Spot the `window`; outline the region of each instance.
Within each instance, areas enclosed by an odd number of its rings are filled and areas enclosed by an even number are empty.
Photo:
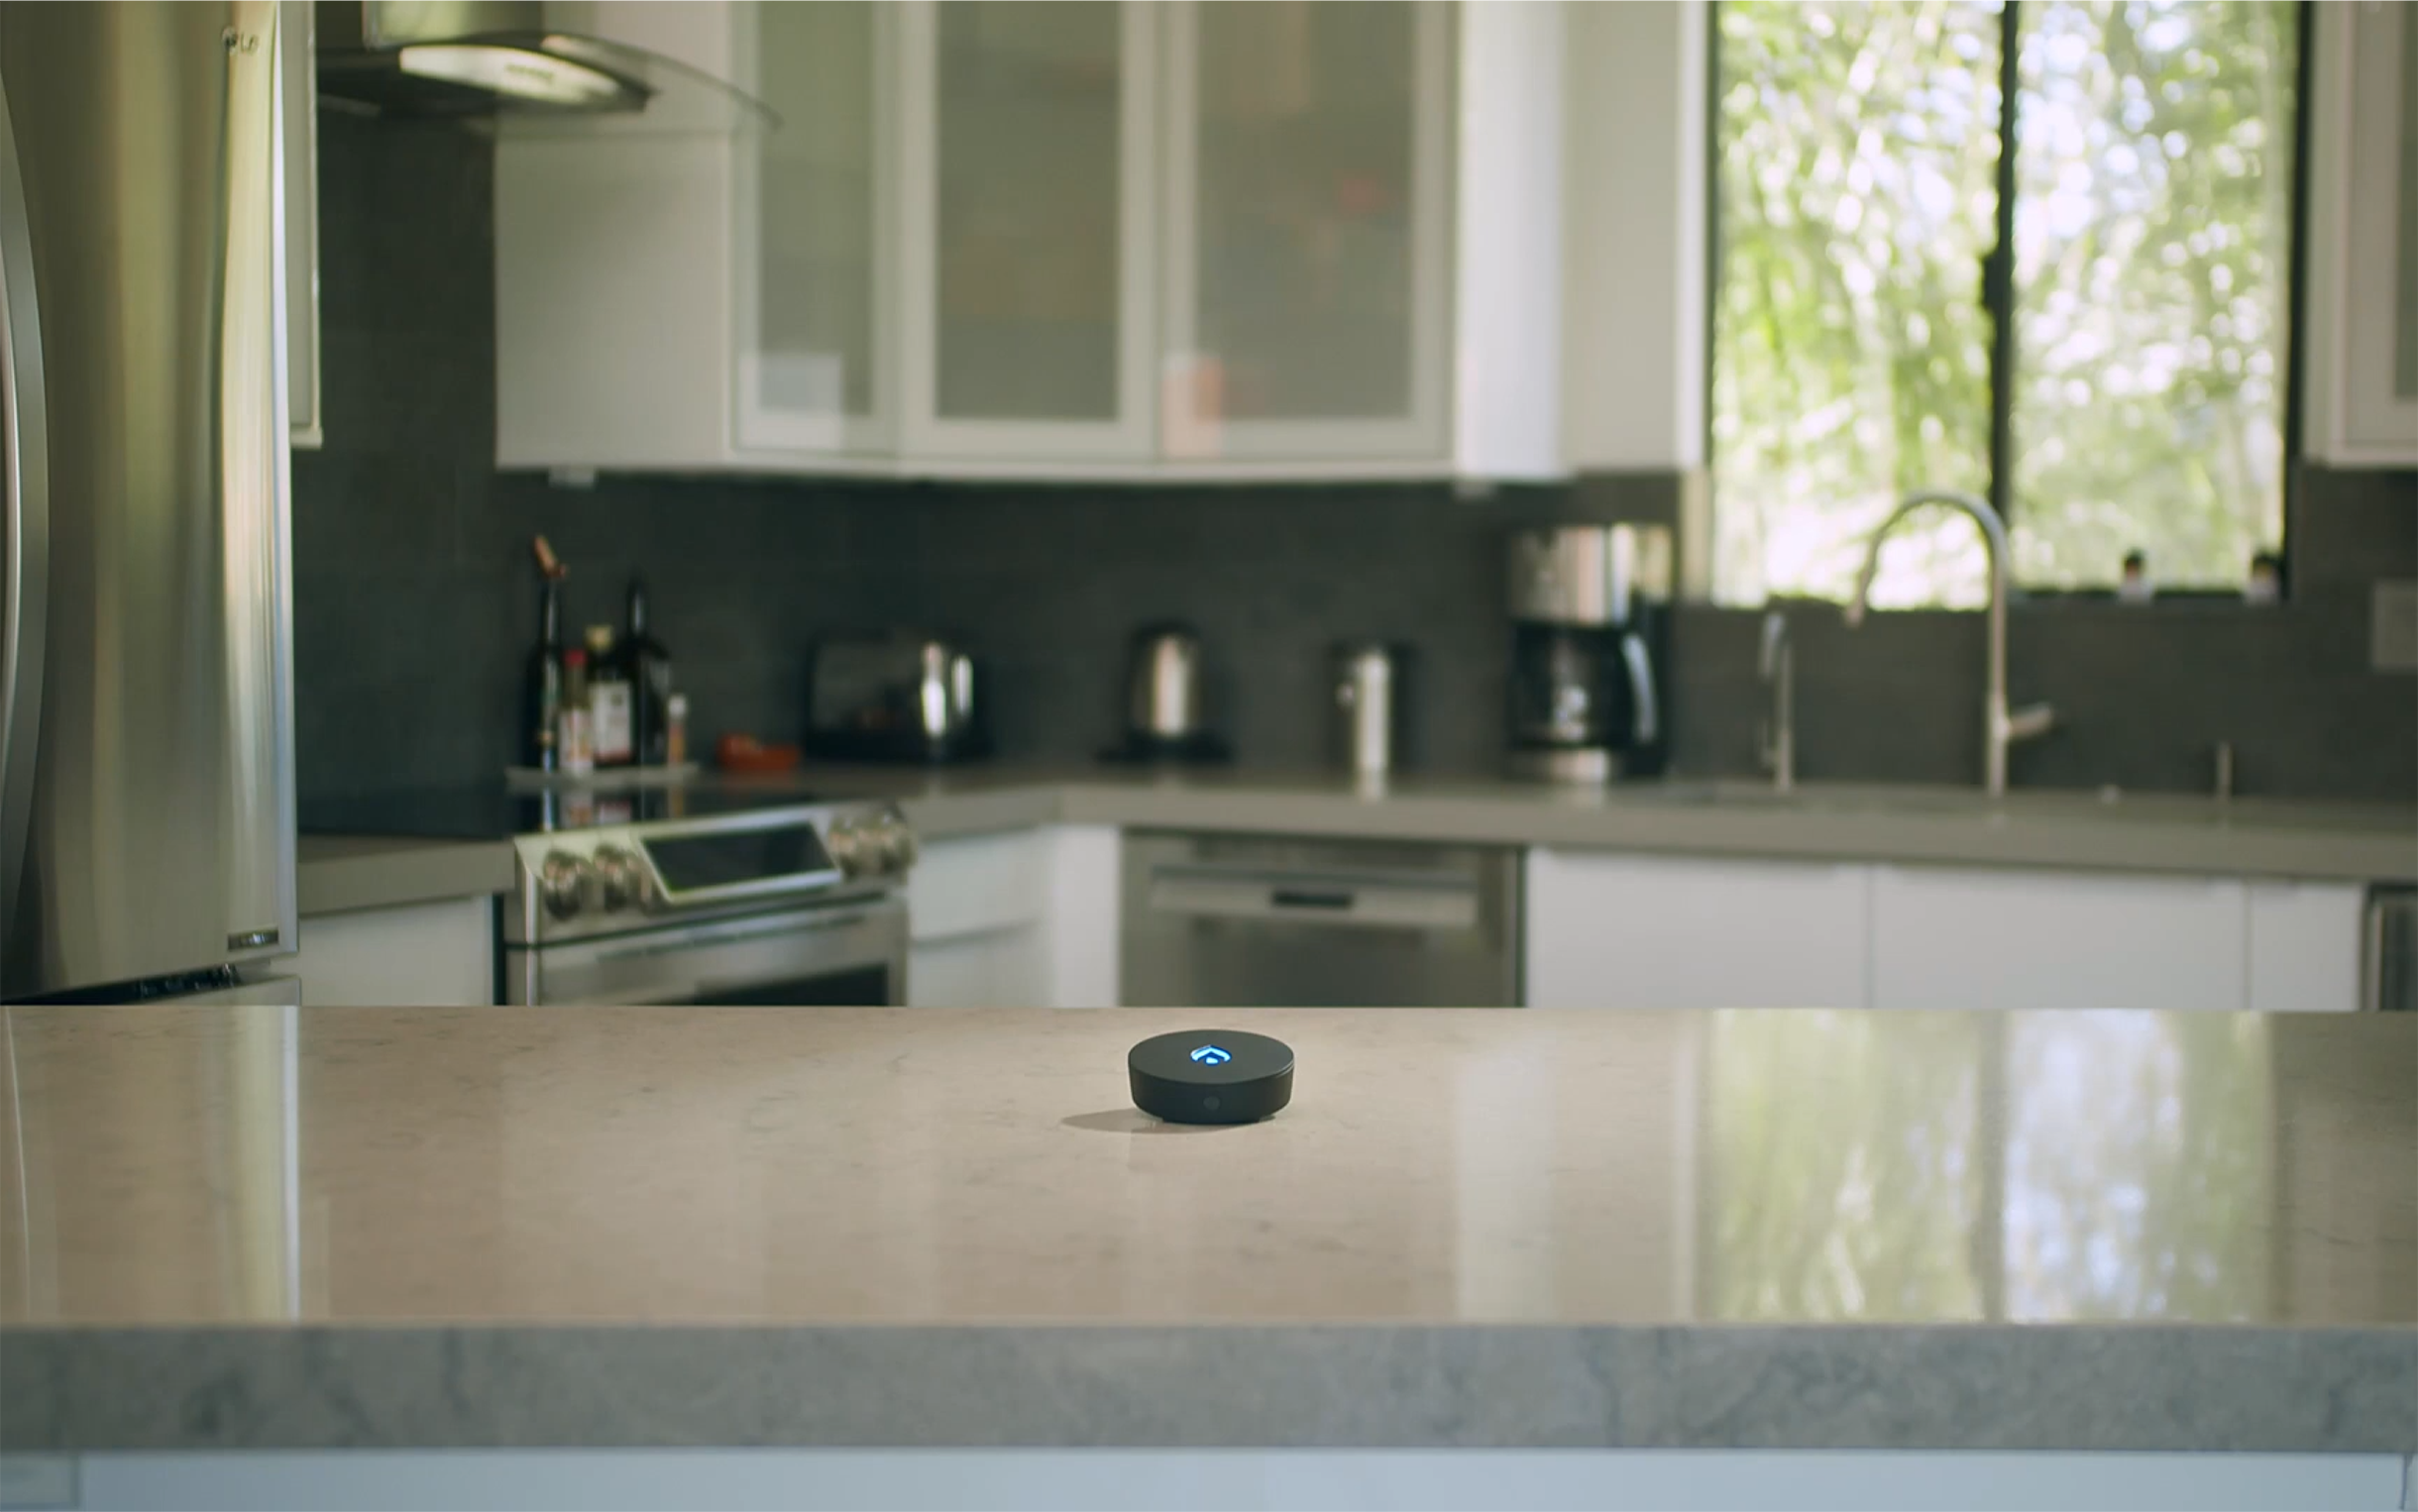
[[[1775,593],[1845,597],[1869,536],[1900,494],[1919,486],[1959,487],[1989,496],[2008,518],[2017,582],[2037,589],[2109,589],[2135,549],[2162,588],[2239,589],[2256,552],[2277,550],[2281,538],[2301,14],[2290,0],[1724,0],[1717,6],[1716,251],[1711,405],[1716,598],[1752,604]],[[1908,520],[1884,551],[1875,603],[1980,603],[1986,560],[1969,522],[1943,511]]]

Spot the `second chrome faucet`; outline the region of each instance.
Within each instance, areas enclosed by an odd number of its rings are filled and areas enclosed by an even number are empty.
[[[1764,616],[1758,662],[1760,677],[1769,690],[1769,705],[1759,744],[1759,758],[1764,770],[1772,777],[1775,791],[1790,792],[1795,786],[1794,696],[1793,651],[1787,617],[1775,608]]]
[[[2054,724],[2053,710],[2044,702],[2010,711],[2007,694],[2007,606],[2010,591],[2008,547],[2003,520],[1988,502],[1972,494],[1951,490],[1922,489],[1908,494],[1872,535],[1844,618],[1851,629],[1862,623],[1882,544],[1894,527],[1916,508],[1940,503],[1963,512],[1980,528],[1987,549],[1989,572],[1986,684],[1984,706],[1984,789],[1991,797],[2002,796],[2007,788],[2008,750],[2013,743],[2045,734]]]

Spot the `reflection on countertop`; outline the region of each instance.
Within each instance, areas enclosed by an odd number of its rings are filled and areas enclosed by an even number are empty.
[[[1294,1043],[1302,1065],[1295,1106],[1267,1125],[1218,1132],[1153,1126],[1127,1108],[1124,1048],[1197,1016],[1162,1013],[684,1010],[452,1011],[8,1009],[7,1159],[0,1159],[0,1322],[106,1326],[331,1320],[965,1322],[969,1320],[1923,1323],[2076,1320],[2410,1328],[2418,1311],[2418,1019],[2152,1014],[1221,1012]]]

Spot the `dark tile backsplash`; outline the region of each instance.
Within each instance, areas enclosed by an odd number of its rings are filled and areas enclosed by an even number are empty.
[[[444,128],[366,124],[329,115],[321,122],[325,451],[295,457],[298,758],[305,801],[355,790],[480,779],[507,760],[536,593],[527,537],[546,531],[571,568],[566,623],[618,622],[625,579],[643,571],[703,741],[728,728],[786,740],[799,735],[808,646],[826,629],[905,621],[961,632],[987,660],[998,744],[1006,759],[1087,761],[1117,731],[1127,633],[1154,617],[1193,620],[1209,646],[1211,707],[1247,763],[1298,768],[1325,759],[1328,647],[1340,637],[1382,636],[1417,648],[1410,754],[1428,770],[1484,772],[1499,760],[1505,642],[1498,537],[1511,521],[1557,510],[1592,517],[1665,516],[1682,494],[1676,476],[1589,480],[1571,490],[1516,489],[1470,501],[1439,486],[1079,487],[607,477],[586,491],[494,471],[491,158],[480,140]],[[2418,682],[2365,670],[2369,582],[2418,576],[2418,476],[2310,472],[2294,509],[2292,602],[2260,611],[2223,603],[2019,605],[2013,621],[2011,680],[2016,701],[2052,701],[2060,728],[2012,759],[2017,784],[2200,790],[2209,782],[2214,741],[2234,743],[2241,792],[2406,801],[2418,798]],[[1980,615],[1886,614],[1849,633],[1832,605],[1796,604],[1800,770],[1808,778],[1967,782],[1979,774]],[[1676,622],[1677,764],[1696,774],[1751,774],[1763,694],[1753,675],[1758,614],[1691,605]]]

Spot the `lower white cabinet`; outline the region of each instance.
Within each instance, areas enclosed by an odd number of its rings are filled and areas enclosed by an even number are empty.
[[[1062,1008],[1104,1008],[1120,1006],[1121,850],[1119,829],[1112,825],[1057,825],[1046,831],[1049,842],[1049,901],[1046,924],[1048,1004]]]
[[[911,941],[907,1001],[914,1007],[1111,1007],[1117,1004],[1118,851],[1114,827],[1062,825],[928,840],[911,875],[908,892]]]
[[[2239,879],[1885,865],[1872,868],[1872,1006],[1879,1008],[1980,1009],[2106,1008],[2238,1011],[2246,1005],[2244,886]]]
[[[1672,1009],[1793,1007],[1976,1010],[2107,1008],[2206,1011],[2351,1011],[2360,1005],[2361,884],[2058,870],[1688,857],[1541,849],[1529,851],[1525,871],[1524,1003],[1539,1008]]]
[[[444,1007],[488,1006],[495,1002],[495,898],[485,895],[392,907],[304,917],[299,921],[299,951],[278,969],[299,980],[304,1006]]]
[[[1539,848],[1529,850],[1525,868],[1524,1002],[1539,1008],[1680,1009],[1776,1007],[1856,1008],[1867,1003],[1868,867],[1863,865],[1561,851]]]
[[[2361,940],[2366,889],[2356,883],[2258,880],[2247,884],[2247,1007],[2256,1012],[2355,1011],[2361,1004]]]

